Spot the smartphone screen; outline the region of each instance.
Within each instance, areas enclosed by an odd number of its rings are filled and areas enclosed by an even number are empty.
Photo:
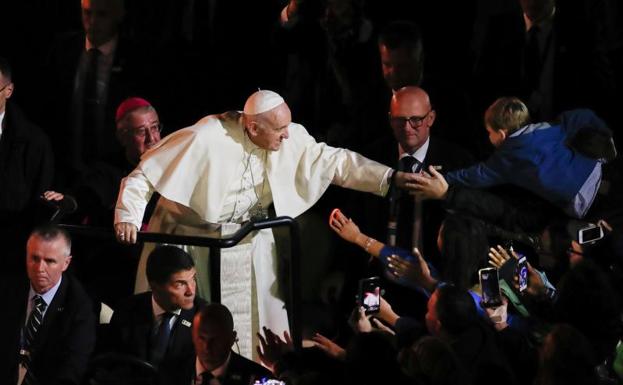
[[[498,272],[496,268],[485,268],[479,270],[479,274],[480,282],[482,293],[482,305],[486,307],[496,307],[502,304],[499,283]]]
[[[359,283],[359,304],[364,307],[366,314],[371,314],[378,313],[380,308],[380,295],[381,291],[380,284],[380,277],[372,277],[370,278],[362,279]]]
[[[528,271],[527,260],[525,256],[521,256],[518,261],[516,269],[516,273],[518,278],[519,290],[520,293],[525,291],[528,287]]]
[[[578,230],[578,240],[580,244],[582,244],[596,241],[603,238],[603,229],[599,226],[591,226]]]

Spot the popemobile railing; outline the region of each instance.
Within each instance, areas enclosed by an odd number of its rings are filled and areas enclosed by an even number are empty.
[[[190,236],[156,233],[139,231],[137,235],[137,242],[150,242],[154,243],[188,245],[206,247],[210,248],[210,275],[211,301],[220,303],[220,277],[221,249],[235,246],[251,232],[263,229],[279,227],[285,227],[289,228],[290,248],[290,257],[288,283],[289,288],[287,302],[288,317],[291,335],[294,346],[297,350],[302,348],[302,335],[300,305],[301,301],[300,284],[300,232],[297,222],[290,217],[283,216],[259,221],[252,221],[245,224],[235,233],[225,238],[214,238],[198,236]],[[94,238],[115,240],[114,233],[108,229],[74,225],[60,224],[59,225],[73,235]]]

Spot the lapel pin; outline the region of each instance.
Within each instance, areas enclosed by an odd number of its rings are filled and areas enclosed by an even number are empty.
[[[182,320],[181,324],[182,322],[182,326],[183,325],[187,327],[191,327],[191,322],[190,322],[187,320]]]

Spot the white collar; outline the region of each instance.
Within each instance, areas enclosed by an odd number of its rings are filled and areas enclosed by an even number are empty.
[[[3,130],[3,126],[2,126],[5,115],[5,112],[7,111],[2,111],[4,112],[0,112],[0,137],[1,137]]]
[[[401,159],[406,156],[411,156],[418,160],[420,163],[424,163],[425,157],[426,157],[429,146],[430,140],[430,135],[423,144],[417,149],[412,153],[408,153],[402,149],[402,145],[398,144],[399,148],[399,159]]]
[[[41,296],[42,298],[45,302],[48,307],[51,303],[55,295],[59,288],[63,278],[61,274],[61,277],[57,283],[51,288],[49,290],[42,294],[36,292],[33,288],[31,283],[28,299],[30,302],[34,296],[37,295]]]

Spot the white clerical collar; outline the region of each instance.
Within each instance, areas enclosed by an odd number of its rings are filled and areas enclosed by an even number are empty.
[[[88,51],[93,48],[97,48],[100,52],[106,56],[110,56],[114,51],[116,47],[118,39],[117,35],[114,38],[103,44],[97,47],[90,42],[88,38],[89,37],[85,38],[86,44],[85,42],[85,47],[86,51]]]
[[[1,137],[3,130],[3,121],[5,116],[5,112],[7,111],[4,111],[0,113],[0,137]]]
[[[417,150],[412,153],[408,153],[402,149],[402,145],[398,144],[399,148],[399,159],[400,159],[406,156],[411,156],[418,160],[420,163],[424,163],[425,158],[429,147],[430,137],[428,137],[424,143]]]
[[[154,317],[154,319],[158,319],[161,315],[167,312],[167,311],[160,306],[156,301],[152,292],[152,309]],[[172,313],[176,314],[178,317],[181,313],[181,308],[179,308],[171,312]]]
[[[229,364],[231,357],[231,351],[229,351],[227,358],[224,363],[220,366],[210,371],[213,377],[217,377],[222,378],[224,375]],[[196,357],[195,374],[196,372],[198,377],[205,372],[209,371],[205,369],[201,363],[198,357]]]
[[[50,305],[55,295],[59,288],[63,278],[61,274],[61,276],[59,280],[54,286],[44,293],[37,293],[34,289],[31,284],[28,298],[29,302],[35,295],[38,295],[42,297],[48,307]]]

